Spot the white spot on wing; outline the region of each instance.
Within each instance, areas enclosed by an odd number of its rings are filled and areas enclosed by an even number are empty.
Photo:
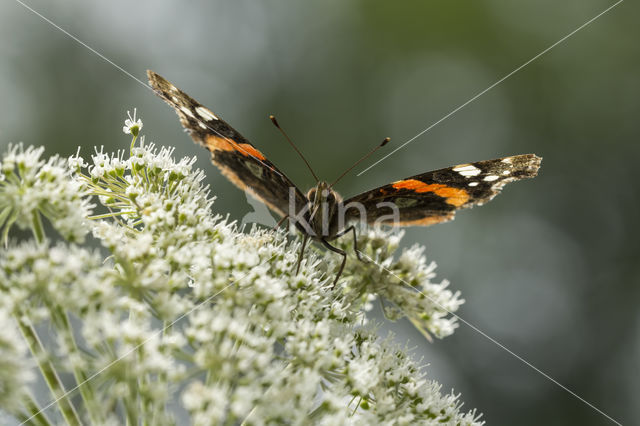
[[[499,177],[495,175],[489,175],[483,178],[484,181],[489,182],[497,180]]]
[[[512,158],[510,157],[506,157],[501,160],[502,163],[510,163],[512,162]]]
[[[465,177],[471,177],[479,175],[482,171],[480,169],[472,165],[468,164],[463,164],[455,167],[452,170],[459,173],[461,175]]]
[[[201,127],[203,129],[207,129],[207,126],[200,122],[198,122],[199,127]]]
[[[189,108],[182,106],[181,105],[180,109],[183,113],[194,119],[196,118],[195,116]]]
[[[197,106],[195,110],[197,114],[198,114],[204,119],[208,121],[215,120],[219,120],[219,118],[209,110],[208,109],[201,106]]]
[[[177,103],[179,102],[179,100],[176,96],[172,96],[172,100]]]
[[[471,182],[467,185],[470,187],[474,187],[480,184],[478,183],[480,182]]]
[[[501,173],[504,175],[505,175],[505,176],[510,174],[512,172],[509,170],[505,170]]]

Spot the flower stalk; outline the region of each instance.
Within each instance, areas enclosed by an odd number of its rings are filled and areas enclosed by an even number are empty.
[[[79,426],[82,424],[77,412],[67,396],[65,396],[65,389],[57,373],[53,363],[48,359],[49,355],[43,346],[36,332],[32,326],[19,318],[18,322],[19,328],[27,343],[32,354],[37,361],[38,365],[43,377],[56,401],[55,402],[68,425],[75,426]]]

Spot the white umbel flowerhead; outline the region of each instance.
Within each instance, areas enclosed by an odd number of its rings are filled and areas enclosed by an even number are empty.
[[[360,229],[359,249],[375,262],[363,263],[351,257],[339,283],[332,287],[337,258],[310,247],[297,275],[296,264],[301,241],[270,229],[243,230],[211,210],[213,201],[203,173],[193,167],[195,159],[174,160],[172,150],[145,143],[142,135],[137,145],[114,154],[98,149],[86,162],[77,154],[66,162],[40,160],[41,150],[12,148],[0,163],[4,181],[0,181],[0,220],[32,227],[42,213],[67,241],[52,244],[42,227],[39,242],[10,243],[6,250],[0,250],[0,360],[0,408],[34,424],[48,424],[38,417],[38,405],[21,391],[29,385],[25,364],[17,361],[25,347],[14,340],[24,339],[50,391],[47,414],[54,412],[68,424],[293,424],[405,424],[481,426],[478,413],[462,410],[458,395],[442,393],[440,384],[427,378],[413,356],[390,338],[381,338],[376,328],[367,322],[366,313],[375,297],[389,302],[397,311],[386,313],[391,320],[405,315],[426,335],[443,338],[454,332],[457,323],[451,315],[463,302],[458,293],[448,289],[446,281],[435,282],[434,266],[418,247],[396,254],[402,235]],[[86,223],[101,251],[69,242],[75,236],[63,230]],[[133,112],[123,130],[135,137],[143,125]],[[73,387],[75,398],[58,398]],[[91,202],[99,203],[95,214],[85,207]],[[62,383],[59,377],[75,378],[75,383]]]
[[[123,132],[126,134],[131,134],[135,137],[137,137],[139,133],[143,126],[142,120],[136,117],[136,107],[134,110],[133,117],[130,112],[131,111],[127,111],[128,118],[125,120],[125,124],[123,127]]]

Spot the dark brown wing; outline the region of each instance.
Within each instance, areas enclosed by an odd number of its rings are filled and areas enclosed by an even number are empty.
[[[196,142],[202,145],[210,151],[212,161],[231,182],[263,202],[275,212],[283,216],[289,212],[289,193],[293,191],[297,210],[306,204],[306,198],[297,187],[243,136],[215,114],[159,75],[148,69],[147,74],[151,86],[157,95],[174,108],[180,119],[181,124]]]
[[[375,224],[376,220],[392,225],[395,220],[398,226],[421,225],[425,226],[451,220],[457,210],[484,204],[497,195],[506,183],[536,176],[542,159],[534,154],[526,154],[459,165],[414,176],[383,186],[348,199],[344,202],[347,220],[359,220],[363,210],[366,214],[366,222]],[[397,206],[398,218],[394,219],[392,216],[393,206]],[[358,205],[365,207],[359,209]]]

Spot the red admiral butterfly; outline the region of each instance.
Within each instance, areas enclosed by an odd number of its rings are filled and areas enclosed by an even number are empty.
[[[421,225],[426,226],[452,220],[457,210],[483,204],[495,197],[506,183],[536,176],[542,160],[533,153],[465,164],[428,172],[400,180],[344,200],[332,188],[333,184],[317,179],[317,185],[304,194],[258,150],[238,132],[215,114],[159,75],[149,70],[148,76],[152,89],[176,111],[184,128],[189,132],[194,141],[206,147],[211,153],[212,161],[231,182],[263,202],[272,210],[282,216],[281,223],[288,218],[304,236],[297,268],[298,272],[306,243],[312,237],[328,249],[344,257],[334,282],[334,286],[346,265],[346,252],[328,243],[352,231],[356,255],[361,259],[357,246],[355,227],[346,224],[358,220],[371,224],[387,224],[397,226]],[[271,117],[275,125],[279,128],[275,118]],[[380,146],[389,142],[387,137]]]

